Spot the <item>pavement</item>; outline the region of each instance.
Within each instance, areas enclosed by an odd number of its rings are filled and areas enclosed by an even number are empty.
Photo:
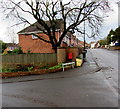
[[[92,53],[89,51],[86,56],[87,57],[86,59],[86,63],[85,61],[81,67],[73,68],[75,69],[70,69],[66,71],[62,72],[64,71],[53,73],[48,74],[36,75],[23,76],[19,77],[7,78],[2,79],[2,83],[8,83],[21,82],[30,81],[41,80],[50,79],[63,78],[75,76],[85,75],[86,74],[98,72],[98,71],[102,69],[98,66],[98,65],[93,57]]]

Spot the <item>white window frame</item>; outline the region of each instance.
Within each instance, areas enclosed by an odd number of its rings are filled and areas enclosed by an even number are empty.
[[[39,38],[34,35],[32,35],[32,39],[36,39]]]

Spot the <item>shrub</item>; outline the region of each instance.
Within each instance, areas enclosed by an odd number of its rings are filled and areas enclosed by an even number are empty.
[[[31,70],[35,67],[31,64],[27,64],[21,65],[23,64],[17,64],[16,66],[16,70],[19,71],[29,71],[31,68]]]
[[[4,51],[2,54],[3,55],[7,55],[8,52],[5,50]]]
[[[17,70],[12,68],[8,68],[6,69],[2,69],[2,72],[17,72]]]
[[[33,70],[34,67],[27,67],[27,68],[29,72]]]
[[[0,53],[3,53],[4,51],[7,47],[6,43],[4,43],[4,42],[0,40],[0,44],[1,50],[0,48]]]
[[[12,54],[12,51],[7,51],[8,54]]]
[[[18,48],[13,50],[12,53],[13,54],[22,54],[23,52],[21,48],[21,47]]]
[[[75,58],[82,59],[82,55],[80,55]]]
[[[48,68],[51,69],[55,69],[62,68],[62,64],[61,64]]]
[[[48,69],[49,67],[48,63],[47,65],[45,65],[39,68],[42,69]]]
[[[31,53],[30,49],[28,49],[27,52],[28,54]]]

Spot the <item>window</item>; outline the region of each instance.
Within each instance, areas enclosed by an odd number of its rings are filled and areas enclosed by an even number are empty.
[[[66,35],[63,40],[66,44],[67,42],[68,47],[70,44],[70,40],[68,36],[69,35]]]
[[[34,35],[32,35],[32,39],[37,39],[38,37]]]

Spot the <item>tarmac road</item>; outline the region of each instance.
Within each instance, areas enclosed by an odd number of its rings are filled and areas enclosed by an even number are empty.
[[[98,66],[95,60],[94,59],[93,51],[90,50],[88,50],[87,57],[87,62],[84,63],[82,67],[73,69],[67,71],[44,75],[30,76],[16,78],[6,79],[3,80],[2,89],[2,103],[3,107],[96,107],[95,109],[97,109],[97,107],[106,107],[118,107],[118,96],[117,94],[109,84],[103,72]],[[98,51],[94,51],[94,54],[96,52]]]
[[[92,54],[95,60],[102,69],[101,71],[103,72],[104,76],[113,88],[118,91],[118,83],[119,82],[118,80],[118,76],[120,76],[120,74],[118,74],[119,73],[120,66],[118,62],[120,61],[118,58],[120,58],[120,51],[117,51],[113,50],[115,51],[103,49],[91,49],[90,51]]]

